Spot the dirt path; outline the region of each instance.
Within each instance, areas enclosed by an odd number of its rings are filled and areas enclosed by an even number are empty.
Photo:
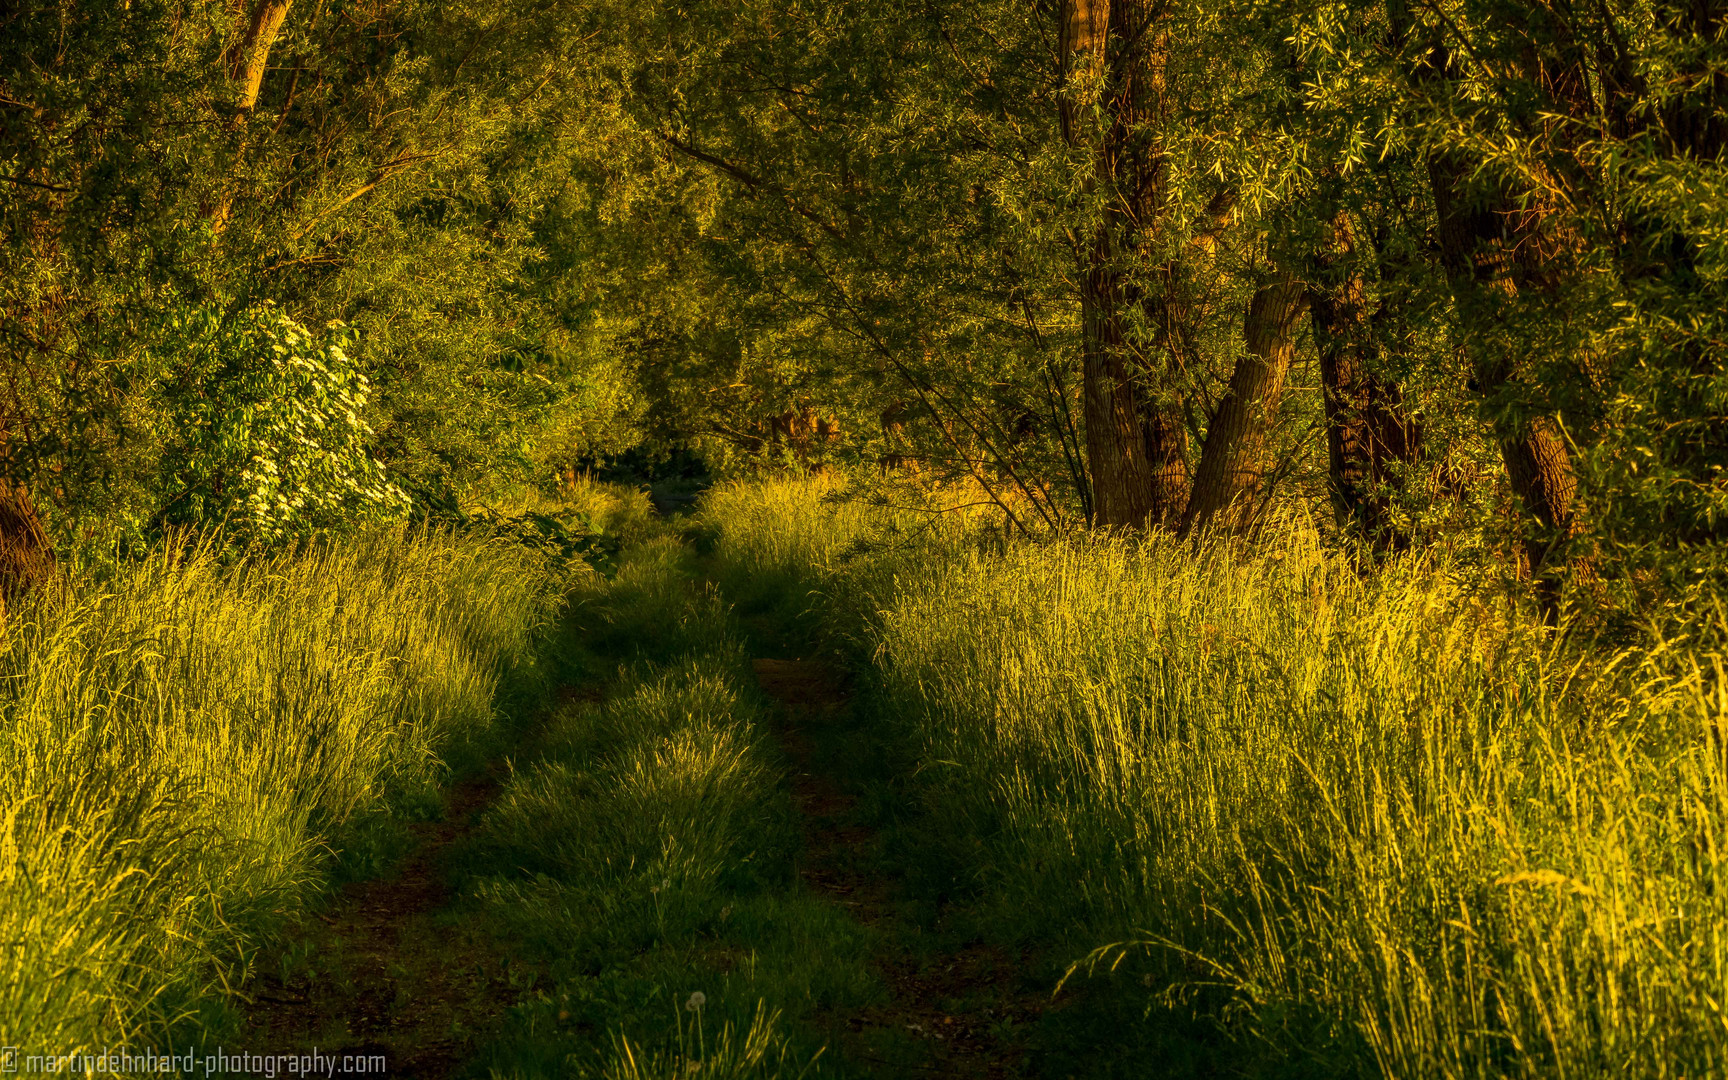
[[[309,918],[289,948],[249,982],[247,1049],[258,1054],[319,1051],[334,1058],[383,1057],[387,1076],[443,1080],[473,1062],[478,1049],[504,1028],[507,1011],[533,992],[534,974],[501,960],[498,941],[454,903],[449,859],[500,792],[502,768],[451,788],[442,821],[407,825],[414,844],[392,875],[347,885],[324,912]],[[941,1076],[969,1080],[1020,1078],[1028,1073],[1026,1035],[1048,1005],[1048,997],[1023,983],[1026,958],[923,928],[906,910],[904,885],[852,793],[861,779],[847,775],[845,755],[832,752],[850,709],[841,672],[813,661],[756,660],[753,667],[764,692],[780,704],[775,730],[793,767],[791,788],[805,838],[798,870],[802,887],[872,929],[881,945],[871,964],[888,994],[883,1003],[815,1017],[830,1045],[827,1057],[884,1078]],[[375,1069],[339,1071],[335,1075],[382,1075]]]
[[[345,1056],[383,1056],[390,1077],[444,1078],[471,1055],[476,1036],[490,1031],[521,992],[481,936],[445,911],[452,899],[444,864],[447,851],[475,829],[480,814],[498,794],[501,776],[497,769],[450,789],[442,822],[409,824],[417,841],[397,872],[386,878],[353,883],[300,934],[285,975],[265,972],[247,987],[254,1053],[320,1052],[337,1057],[339,1075],[380,1075],[360,1065],[344,1073],[340,1064]]]
[[[783,707],[776,733],[793,764],[792,793],[804,823],[804,845],[798,873],[807,889],[847,909],[856,920],[880,931],[890,947],[876,959],[876,968],[890,994],[889,1002],[840,1017],[840,1056],[893,1071],[966,1078],[1008,1078],[1026,1075],[1023,1033],[1045,1008],[1049,998],[1020,988],[1023,959],[976,942],[916,951],[906,946],[915,930],[897,904],[901,884],[892,868],[881,864],[878,835],[860,820],[856,799],[845,790],[844,778],[824,767],[817,746],[824,725],[835,723],[849,706],[842,673],[817,661],[757,659],[752,664],[763,691]]]

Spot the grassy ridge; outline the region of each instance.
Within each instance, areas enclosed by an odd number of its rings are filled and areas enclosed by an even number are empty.
[[[1554,644],[1536,628],[1460,589],[1441,571],[1408,564],[1367,579],[1299,541],[1245,560],[1170,544],[1077,539],[1038,545],[976,544],[960,526],[827,498],[833,483],[785,481],[717,489],[705,505],[728,581],[786,582],[794,593],[817,590],[831,639],[852,641],[874,669],[874,707],[918,771],[911,790],[929,811],[917,857],[936,865],[926,878],[952,883],[986,934],[1072,959],[1094,1007],[1122,1021],[1198,1008],[1276,1075],[1697,1077],[1728,1072],[1728,912],[1725,786],[1719,748],[1722,625],[1614,658]],[[1129,1049],[1136,1036],[1100,1026],[1087,1074],[1106,1075],[1113,1043]]]
[[[474,1071],[509,1078],[584,1076],[621,1080],[654,1077],[787,1078],[852,1074],[817,1065],[827,1038],[811,1018],[829,1009],[872,1000],[880,994],[868,966],[869,934],[834,908],[804,893],[792,878],[799,840],[795,813],[781,782],[782,760],[767,732],[767,713],[737,626],[724,603],[703,583],[692,552],[676,537],[661,535],[625,548],[614,579],[588,578],[578,584],[571,619],[575,666],[587,669],[589,697],[563,706],[516,760],[513,774],[461,862],[467,909],[488,924],[511,963],[533,972],[534,992],[511,1010],[504,1029],[474,1064]]]
[[[436,806],[429,792],[448,762],[476,756],[495,740],[494,695],[504,674],[532,663],[533,643],[559,602],[561,570],[520,547],[471,537],[395,531],[374,534],[304,553],[223,567],[207,552],[164,553],[102,585],[74,580],[43,591],[9,613],[0,653],[0,941],[24,944],[0,950],[0,1030],[28,1053],[69,1053],[125,1044],[165,1046],[179,1024],[214,1004],[224,974],[269,925],[320,887],[334,861],[331,846],[385,807]]]

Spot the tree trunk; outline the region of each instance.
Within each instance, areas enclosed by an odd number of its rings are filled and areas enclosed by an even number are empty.
[[[0,615],[10,602],[47,578],[52,572],[54,565],[53,553],[37,512],[26,488],[22,484],[0,479]]]
[[[1468,329],[1466,342],[1479,391],[1486,397],[1502,392],[1517,376],[1517,340],[1506,333],[1509,310],[1520,298],[1520,280],[1537,292],[1551,291],[1557,270],[1548,251],[1553,239],[1542,236],[1543,211],[1521,205],[1515,194],[1501,187],[1473,200],[1466,184],[1473,170],[1454,154],[1440,154],[1430,161],[1430,178],[1437,211],[1441,256],[1461,315]],[[1527,572],[1550,582],[1546,596],[1551,606],[1555,597],[1552,570],[1570,559],[1576,572],[1589,576],[1590,566],[1568,549],[1580,531],[1575,504],[1577,485],[1570,454],[1554,417],[1539,414],[1497,434],[1511,487],[1538,527],[1525,531],[1524,550]]]
[[[1123,326],[1120,278],[1110,265],[1116,262],[1115,248],[1107,226],[1099,230],[1081,287],[1083,322],[1083,385],[1087,451],[1092,483],[1095,525],[1144,528],[1150,521],[1152,479],[1138,398],[1128,360],[1129,352]]]
[[[1165,64],[1168,46],[1162,5],[1139,0],[1066,0],[1063,10],[1063,57],[1067,88],[1062,103],[1062,128],[1069,145],[1094,144],[1097,152],[1097,174],[1107,186],[1105,205],[1085,253],[1082,276],[1084,405],[1095,524],[1138,528],[1173,521],[1186,498],[1186,432],[1166,396],[1145,393],[1144,380],[1160,367],[1149,360],[1146,342],[1131,339],[1128,314],[1149,301],[1135,271],[1146,266],[1145,248],[1163,209],[1166,165],[1155,136],[1166,105]],[[1103,97],[1108,117],[1104,131],[1088,131],[1081,119],[1089,104]]]
[[[1086,248],[1080,286],[1083,330],[1083,405],[1096,526],[1140,526],[1147,516],[1149,479],[1144,438],[1139,426],[1138,404],[1127,363],[1122,320],[1120,209],[1113,204],[1105,209]],[[1110,77],[1109,53],[1112,6],[1108,0],[1065,0],[1063,7],[1062,57],[1066,84],[1061,106],[1062,131],[1070,146],[1095,145],[1099,175],[1108,184],[1114,173],[1108,145],[1085,119]]]
[[[1173,526],[1179,523],[1189,497],[1189,480],[1187,460],[1188,432],[1180,414],[1168,401],[1154,400],[1142,406],[1143,434],[1150,468],[1148,526]]]
[[[1429,158],[1430,187],[1435,201],[1441,259],[1465,330],[1465,341],[1480,394],[1496,396],[1516,380],[1522,347],[1508,331],[1514,307],[1547,294],[1552,304],[1566,275],[1557,236],[1548,235],[1545,211],[1502,181],[1486,188],[1473,182],[1476,164],[1455,151],[1442,151]],[[1553,417],[1536,415],[1515,426],[1500,424],[1497,434],[1512,489],[1537,527],[1526,531],[1523,545],[1526,570],[1541,581],[1544,605],[1551,613],[1557,608],[1558,590],[1551,569],[1569,560],[1576,575],[1593,577],[1593,567],[1569,549],[1580,531],[1574,503],[1577,484],[1569,452]],[[1573,43],[1567,43],[1559,68],[1548,70],[1540,50],[1529,50],[1519,61],[1535,68],[1524,73],[1545,96],[1554,115],[1590,116],[1592,111],[1590,84]],[[1413,84],[1429,87],[1455,86],[1462,78],[1445,46],[1435,45],[1409,72]],[[1389,0],[1387,11],[1395,38],[1404,38],[1413,26],[1405,0]]]
[[[1378,355],[1375,327],[1388,310],[1384,305],[1369,318],[1362,277],[1349,263],[1356,250],[1349,216],[1340,213],[1331,223],[1329,241],[1317,259],[1315,281],[1309,285],[1308,296],[1321,370],[1329,457],[1329,491],[1339,527],[1366,538],[1376,551],[1404,550],[1410,539],[1392,526],[1387,488],[1394,480],[1391,463],[1412,464],[1419,453],[1421,431],[1403,413],[1401,387],[1380,377],[1373,369]]]
[[[1306,286],[1286,277],[1258,290],[1249,303],[1243,328],[1248,352],[1238,361],[1226,393],[1208,427],[1182,532],[1213,526],[1240,532],[1252,522],[1263,475],[1266,438],[1277,412],[1294,351],[1294,332],[1307,305]]]
[[[234,112],[228,122],[229,131],[236,132],[234,152],[237,160],[245,155],[248,139],[244,127],[256,104],[273,46],[293,0],[258,0],[247,22],[247,28],[241,41],[229,49],[224,59],[228,76],[238,87],[239,95]],[[235,192],[231,184],[226,184],[201,209],[216,234],[225,232],[232,211]]]
[[[231,51],[228,60],[230,78],[238,84],[240,92],[238,108],[241,113],[251,112],[256,103],[272,48],[293,0],[258,0],[249,21],[247,30],[241,43]]]
[[[1081,145],[1087,137],[1081,129],[1081,117],[1097,97],[1096,80],[1102,80],[1110,13],[1109,0],[1063,0],[1060,48],[1064,89],[1059,104],[1062,136],[1069,145]]]
[[[1137,404],[1146,456],[1146,524],[1174,526],[1179,522],[1189,496],[1188,439],[1178,395],[1170,384],[1179,344],[1165,333],[1174,312],[1168,287],[1173,275],[1162,273],[1143,279],[1152,264],[1151,250],[1167,213],[1168,162],[1161,143],[1170,100],[1168,67],[1169,49],[1168,0],[1115,0],[1111,31],[1121,43],[1113,62],[1112,124],[1107,152],[1117,188],[1115,211],[1119,215],[1124,253],[1132,259],[1134,273],[1125,268],[1124,305],[1139,305],[1153,338],[1125,343],[1139,383]]]

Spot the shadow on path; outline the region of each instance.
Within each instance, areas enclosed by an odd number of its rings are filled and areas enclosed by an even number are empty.
[[[882,1075],[908,1074],[996,1080],[1027,1075],[1025,1033],[1049,1005],[1048,996],[1026,992],[1021,983],[1026,959],[981,943],[941,944],[932,935],[921,935],[896,902],[901,883],[895,869],[882,863],[877,832],[861,821],[856,799],[845,790],[843,777],[826,768],[816,746],[826,726],[841,722],[849,706],[844,673],[820,661],[759,659],[751,662],[764,693],[782,706],[777,735],[792,765],[791,789],[802,820],[805,841],[798,874],[806,889],[846,909],[855,920],[881,932],[888,946],[875,965],[890,1000],[836,1018],[842,1057],[882,1067]],[[916,934],[920,948],[907,947]]]

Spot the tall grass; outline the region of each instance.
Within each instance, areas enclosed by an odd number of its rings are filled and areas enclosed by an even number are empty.
[[[530,514],[540,514],[556,517],[585,516],[591,528],[626,545],[647,539],[660,530],[652,505],[644,492],[628,485],[598,481],[589,476],[576,476],[553,491],[525,485],[511,490],[494,493],[493,497],[476,501],[467,507],[471,511],[514,517]]]
[[[1223,984],[1243,1025],[1285,1057],[1326,1074],[1413,1077],[1692,1077],[1728,1075],[1728,804],[1718,735],[1724,716],[1720,617],[1696,636],[1610,657],[1567,644],[1473,594],[1439,569],[1410,562],[1365,579],[1301,538],[1251,558],[1168,543],[1073,539],[988,551],[951,541],[879,547],[876,557],[810,558],[802,572],[870,630],[882,703],[914,739],[943,833],[986,883],[981,904],[999,935],[1060,941],[1096,972],[1095,992],[1152,996],[1148,986]],[[747,578],[764,552],[866,550],[879,527],[825,512],[826,503],[740,487],[717,492],[707,508],[733,575]]]
[[[492,698],[503,674],[531,660],[534,639],[557,603],[561,570],[519,548],[471,537],[381,532],[300,555],[260,558],[226,569],[204,551],[165,552],[105,583],[68,581],[9,611],[0,649],[0,1035],[29,1054],[161,1042],[221,977],[229,962],[274,915],[293,908],[317,885],[345,824],[430,785],[445,759],[484,745],[496,723]]]

